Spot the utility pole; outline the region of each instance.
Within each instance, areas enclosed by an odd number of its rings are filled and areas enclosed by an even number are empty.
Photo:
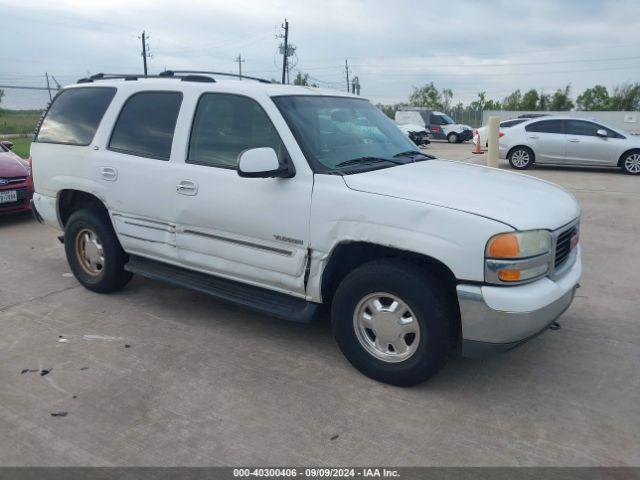
[[[147,51],[149,50],[149,46],[147,42],[149,38],[146,34],[146,33],[143,29],[143,31],[140,38],[141,38],[142,44],[142,52],[141,54],[143,58],[144,75],[147,76],[148,72],[147,63],[147,58],[151,58],[153,56]]]
[[[286,17],[282,28],[284,28],[284,43],[283,56],[282,79],[282,84],[285,84],[288,67],[287,62],[288,64],[288,56],[289,52],[288,43],[288,35],[289,25]]]
[[[348,62],[346,58],[345,61],[345,68],[346,78],[347,92],[348,94],[350,90],[349,73]]]
[[[242,63],[246,62],[244,61],[246,60],[242,59],[241,54],[239,54],[234,61],[238,63],[239,77],[240,80],[242,80]]]
[[[50,101],[51,103],[52,98],[50,84],[49,79],[48,72],[45,72],[46,81],[48,94],[49,94]]]

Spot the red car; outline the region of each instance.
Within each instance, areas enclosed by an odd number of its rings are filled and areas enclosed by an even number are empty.
[[[34,190],[30,164],[11,151],[13,144],[7,141],[0,141],[0,214],[11,213],[31,210],[30,203]]]

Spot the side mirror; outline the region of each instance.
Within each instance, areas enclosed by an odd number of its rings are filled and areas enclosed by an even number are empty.
[[[602,129],[598,129],[596,132],[597,135],[601,137],[608,137],[608,134],[606,130]]]
[[[281,165],[274,149],[269,147],[263,147],[261,148],[255,148],[246,150],[240,153],[238,161],[238,175],[242,177],[251,178],[272,178],[276,177],[285,178],[293,177],[293,169],[285,165]]]
[[[5,147],[10,150],[12,150],[14,146],[13,142],[9,141],[1,141],[0,143]]]

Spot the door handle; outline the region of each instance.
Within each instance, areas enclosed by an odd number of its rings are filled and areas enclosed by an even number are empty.
[[[195,181],[187,180],[181,180],[176,187],[177,193],[184,195],[188,195],[193,196],[197,194],[198,190],[198,185]]]
[[[118,177],[118,174],[116,169],[112,167],[100,167],[100,174],[103,179],[107,181],[116,181]]]
[[[540,137],[536,135],[530,135],[529,138],[532,139],[539,139]]]
[[[569,142],[574,143],[578,143],[581,141],[578,139],[569,139]]]

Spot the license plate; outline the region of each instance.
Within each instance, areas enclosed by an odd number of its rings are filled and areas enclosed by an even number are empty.
[[[0,204],[5,203],[9,203],[16,202],[17,200],[17,191],[15,190],[10,190],[8,191],[0,191]]]

